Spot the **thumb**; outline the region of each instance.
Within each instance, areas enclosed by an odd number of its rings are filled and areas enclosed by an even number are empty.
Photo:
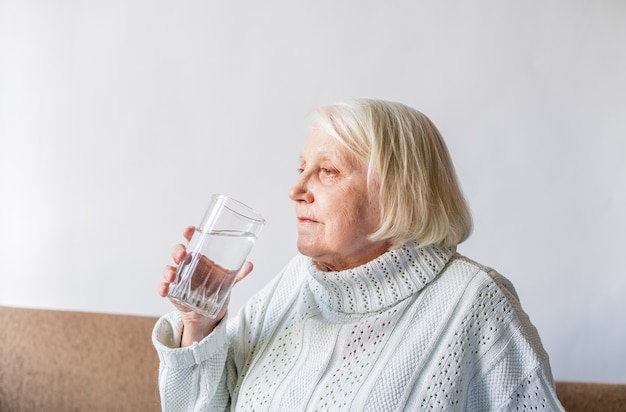
[[[250,261],[246,261],[242,267],[237,275],[236,280],[236,282],[238,282],[245,278],[253,269],[253,265]]]

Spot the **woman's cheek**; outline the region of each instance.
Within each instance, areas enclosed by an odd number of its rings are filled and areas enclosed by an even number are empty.
[[[362,211],[367,208],[368,202],[367,196],[359,188],[349,187],[343,187],[337,204],[338,208],[336,214],[342,224],[343,228],[347,226],[351,228],[361,220]]]

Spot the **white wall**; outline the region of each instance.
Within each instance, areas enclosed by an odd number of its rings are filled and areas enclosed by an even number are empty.
[[[237,288],[232,304],[235,308],[272,277],[295,252],[295,224],[287,190],[296,177],[297,157],[306,133],[305,116],[313,107],[347,97],[372,97],[402,101],[425,112],[439,126],[448,143],[475,217],[475,233],[458,251],[499,270],[515,283],[525,308],[542,335],[557,379],[626,382],[626,311],[623,251],[626,247],[626,168],[623,158],[626,148],[626,3],[619,1],[376,1],[344,0],[237,2],[138,0],[86,1],[0,0],[0,305],[158,315],[171,309],[155,292],[164,266],[170,262],[169,251],[186,225],[198,223],[211,192],[227,193],[263,211],[269,222],[251,257],[257,270]]]

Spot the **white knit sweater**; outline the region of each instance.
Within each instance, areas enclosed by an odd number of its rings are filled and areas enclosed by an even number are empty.
[[[477,264],[447,248],[406,245],[357,268],[339,272],[318,271],[308,257],[296,256],[274,280],[251,299],[236,317],[223,322],[205,339],[186,348],[179,348],[181,322],[177,311],[162,317],[154,328],[153,340],[161,361],[159,381],[163,409],[167,411],[349,411],[456,410],[479,411],[519,410],[563,410],[556,396],[548,359],[535,329],[522,309],[511,283],[496,272]]]

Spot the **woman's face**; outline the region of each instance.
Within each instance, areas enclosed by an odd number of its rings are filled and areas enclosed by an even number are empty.
[[[323,270],[343,270],[363,264],[377,257],[387,251],[389,244],[385,241],[369,241],[368,236],[378,228],[380,221],[377,190],[369,197],[367,187],[367,166],[355,158],[336,140],[318,128],[312,128],[309,134],[300,157],[300,175],[296,183],[289,192],[289,196],[295,203],[298,228],[298,250],[303,254],[311,257],[317,266]]]

